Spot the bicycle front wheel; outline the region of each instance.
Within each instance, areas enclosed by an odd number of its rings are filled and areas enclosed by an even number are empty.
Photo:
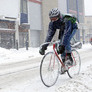
[[[56,82],[58,78],[59,74],[59,63],[56,56],[54,52],[49,52],[46,54],[45,55],[42,60],[41,62],[40,69],[40,76],[42,81],[44,85],[48,87],[53,86]]]
[[[81,66],[81,61],[79,53],[74,49],[72,51],[73,64],[74,65],[70,67],[67,73],[68,73],[68,74],[70,78],[74,77],[74,76],[79,74]]]

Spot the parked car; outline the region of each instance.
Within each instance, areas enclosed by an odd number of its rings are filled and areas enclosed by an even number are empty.
[[[92,38],[90,38],[90,43],[92,46]]]
[[[71,47],[74,48],[81,49],[82,48],[82,44],[79,40],[78,42],[75,38],[72,38],[71,41]]]

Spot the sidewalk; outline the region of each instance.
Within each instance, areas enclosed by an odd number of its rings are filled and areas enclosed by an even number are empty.
[[[39,48],[29,48],[29,50],[27,50],[24,48],[18,50],[14,49],[8,50],[9,49],[0,48],[0,76],[7,74],[8,74],[20,71],[27,69],[31,69],[37,67],[39,67],[39,65],[41,61],[42,56],[39,54]]]
[[[8,50],[10,49],[8,49],[0,48],[0,65],[5,64],[7,64],[19,62],[23,61],[28,60],[42,56],[39,54],[39,48],[29,48],[29,50],[26,50],[26,48],[20,48],[19,50],[13,49]]]

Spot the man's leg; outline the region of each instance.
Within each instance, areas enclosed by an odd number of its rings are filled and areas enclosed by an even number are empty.
[[[73,37],[75,34],[77,29],[74,29],[68,38],[67,43],[66,41],[65,52],[67,53],[71,53],[71,46],[70,42]]]
[[[71,66],[73,64],[73,60],[71,54],[71,46],[70,42],[72,38],[75,34],[76,33],[76,29],[74,29],[71,34],[69,38],[68,37],[67,45],[65,46],[67,57],[67,61],[68,59],[72,62],[68,62]]]
[[[61,40],[61,44],[65,46],[65,51],[61,56],[61,57],[63,61],[64,62],[65,62],[66,52],[68,52],[66,51],[71,52],[71,48],[69,44],[70,43],[69,38],[71,34],[72,29],[72,25],[71,21],[67,21],[65,24],[65,28],[63,36]]]
[[[72,30],[73,25],[72,25],[71,21],[67,21],[65,24],[65,28],[64,33],[62,40],[62,44],[65,46],[65,52],[67,55],[67,59],[70,59],[71,63],[73,61],[71,55],[71,46],[70,41],[75,34],[76,33],[76,29]]]
[[[65,62],[65,58],[66,54],[65,51],[61,54],[61,58],[63,62],[64,64]]]

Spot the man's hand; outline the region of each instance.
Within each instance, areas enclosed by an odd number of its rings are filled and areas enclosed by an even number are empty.
[[[43,55],[45,54],[45,50],[48,49],[44,46],[42,46],[39,51],[40,54]]]
[[[58,54],[62,54],[65,50],[65,46],[63,45],[59,45],[57,51]]]

